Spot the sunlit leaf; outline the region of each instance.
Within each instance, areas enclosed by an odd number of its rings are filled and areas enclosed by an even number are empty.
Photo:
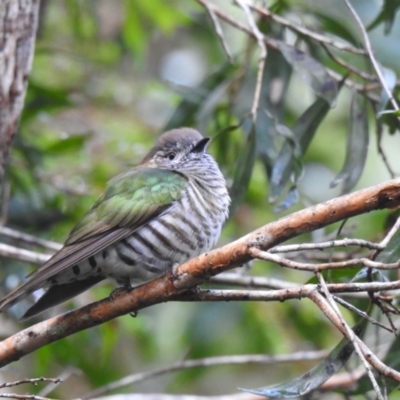
[[[152,23],[160,29],[163,33],[170,34],[176,29],[178,25],[181,25],[190,21],[190,18],[182,11],[180,7],[171,7],[171,4],[169,4],[163,0],[152,0],[150,1],[141,1],[136,4],[142,11],[145,16],[152,21]]]
[[[71,153],[75,153],[81,150],[88,136],[82,135],[74,135],[56,142],[47,147],[45,150],[47,154],[58,155]]]
[[[330,185],[331,187],[335,187],[339,183],[343,182],[341,193],[348,193],[355,185],[358,181],[364,169],[368,149],[369,141],[368,118],[366,104],[365,100],[354,91],[352,98],[349,123],[348,129],[346,151],[346,158],[341,171],[332,181]]]
[[[329,355],[326,359],[321,362],[315,367],[301,376],[285,383],[257,389],[246,389],[240,388],[241,390],[258,395],[273,398],[291,398],[304,395],[319,387],[335,373],[341,369],[346,363],[348,361],[354,350],[353,344],[349,343],[347,339],[343,339]],[[362,332],[361,324],[354,328],[354,332],[358,335]]]
[[[233,183],[230,189],[230,193],[232,200],[230,211],[230,215],[234,215],[235,211],[242,202],[246,194],[252,173],[253,168],[256,156],[257,139],[256,134],[254,127],[253,126],[247,138],[247,142],[243,153],[239,155],[234,178]]]
[[[64,4],[71,22],[71,26],[74,34],[78,40],[83,40],[86,38],[93,38],[97,32],[97,28],[95,18],[89,4],[76,1],[69,1]]]
[[[148,33],[144,27],[142,21],[138,12],[137,11],[137,5],[133,2],[125,0],[124,5],[124,23],[122,29],[122,37],[125,43],[130,50],[134,53],[140,54],[143,52],[148,39]]]
[[[328,73],[325,67],[312,57],[300,50],[285,43],[280,41],[276,41],[277,46],[286,60],[306,83],[308,84],[317,95],[323,98],[333,107],[337,96],[337,83]]]

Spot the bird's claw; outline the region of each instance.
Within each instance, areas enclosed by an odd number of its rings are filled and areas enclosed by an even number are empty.
[[[109,296],[109,300],[113,302],[118,295],[129,292],[131,288],[131,286],[129,286],[123,285],[125,286],[118,287],[111,292]]]
[[[132,318],[136,318],[138,314],[138,311],[132,311],[134,312],[130,312],[129,314]]]
[[[177,278],[178,274],[177,275],[176,271],[180,264],[178,263],[176,263],[172,266],[171,271],[174,278]]]

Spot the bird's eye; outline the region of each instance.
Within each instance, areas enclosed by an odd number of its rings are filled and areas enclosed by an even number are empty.
[[[172,161],[173,160],[175,159],[176,155],[174,152],[172,152],[168,154],[167,157],[168,159]]]

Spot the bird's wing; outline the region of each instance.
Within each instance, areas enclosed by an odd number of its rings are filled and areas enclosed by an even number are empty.
[[[12,292],[0,302],[0,309],[4,308],[25,293],[38,288],[42,283],[51,278],[127,236],[171,207],[175,201],[181,198],[187,185],[187,179],[182,175],[176,172],[151,168],[137,168],[117,177],[110,181],[105,192],[72,231],[65,244],[55,255],[28,276],[30,280]]]

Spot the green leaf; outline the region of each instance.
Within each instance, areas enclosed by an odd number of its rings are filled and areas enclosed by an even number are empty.
[[[321,386],[329,378],[343,367],[349,359],[354,350],[353,344],[349,343],[347,339],[343,339],[329,355],[326,359],[321,362],[315,367],[301,376],[285,383],[257,389],[239,389],[257,395],[273,398],[290,398],[302,396]],[[358,324],[354,329],[354,332],[359,336],[362,330],[362,324]]]
[[[384,0],[381,11],[375,19],[371,22],[367,28],[368,30],[372,30],[383,22],[384,24],[384,32],[387,36],[389,34],[392,28],[397,12],[400,7],[400,0]]]
[[[356,46],[360,45],[359,44],[359,40],[354,35],[351,29],[346,26],[346,20],[337,18],[335,14],[331,16],[323,12],[316,11],[315,15],[318,19],[318,20],[321,25],[321,31],[327,33],[331,33],[336,36],[341,38],[350,43]]]
[[[286,60],[306,83],[308,84],[317,95],[323,98],[333,107],[335,103],[338,91],[337,86],[337,82],[329,75],[324,66],[312,57],[302,51],[283,42],[279,41],[275,41],[276,44]]]
[[[87,138],[87,135],[75,135],[69,137],[65,139],[60,140],[49,146],[44,150],[47,154],[58,155],[76,153],[81,150]]]
[[[191,21],[189,17],[182,11],[180,7],[173,7],[169,4],[163,0],[152,0],[150,1],[143,1],[137,2],[137,6],[141,7],[142,12],[147,18],[151,20],[152,25],[154,25],[158,28],[165,34],[170,34],[174,32],[178,25],[186,24]]]
[[[249,185],[255,160],[256,156],[257,140],[256,132],[253,125],[249,134],[248,134],[246,147],[241,155],[239,155],[238,161],[236,167],[236,171],[232,185],[230,189],[230,193],[232,201],[229,214],[233,216],[235,212],[244,199]]]
[[[137,54],[142,55],[148,40],[148,32],[144,29],[143,24],[137,9],[137,4],[128,0],[125,0],[124,5],[125,17],[123,26],[122,31],[122,37],[125,43],[132,52]]]
[[[39,84],[34,80],[30,79],[26,100],[26,105],[22,114],[23,122],[25,122],[41,113],[46,112],[51,113],[63,108],[71,105],[71,101],[69,99],[69,94],[67,90],[63,89],[49,87]]]
[[[183,126],[192,126],[196,125],[196,121],[197,115],[213,91],[220,87],[227,79],[229,79],[237,67],[226,62],[220,69],[203,80],[198,87],[187,92],[169,120],[165,126],[164,131]]]
[[[366,103],[364,98],[353,92],[348,130],[346,152],[346,158],[341,171],[331,182],[330,187],[334,187],[341,182],[343,182],[343,186],[341,192],[343,194],[348,193],[357,183],[364,169],[368,150],[369,140],[368,118],[367,113]]]
[[[276,140],[279,133],[282,133],[280,129],[280,121],[282,121],[285,108],[285,98],[289,85],[292,69],[280,52],[274,49],[270,49],[268,55],[274,62],[266,63],[263,73],[261,93],[256,125],[257,143],[257,153],[264,165],[267,172],[268,179],[270,179],[273,163],[277,156],[278,152]],[[277,82],[282,84],[283,87],[277,88]]]
[[[272,203],[276,201],[278,197],[282,194],[292,175],[296,171],[295,166],[299,161],[296,155],[296,148],[293,143],[293,140],[287,140],[284,144],[274,164],[271,176],[269,200]],[[330,109],[329,105],[323,98],[318,98],[300,117],[292,128],[293,136],[298,144],[301,154],[304,155],[319,125]]]

